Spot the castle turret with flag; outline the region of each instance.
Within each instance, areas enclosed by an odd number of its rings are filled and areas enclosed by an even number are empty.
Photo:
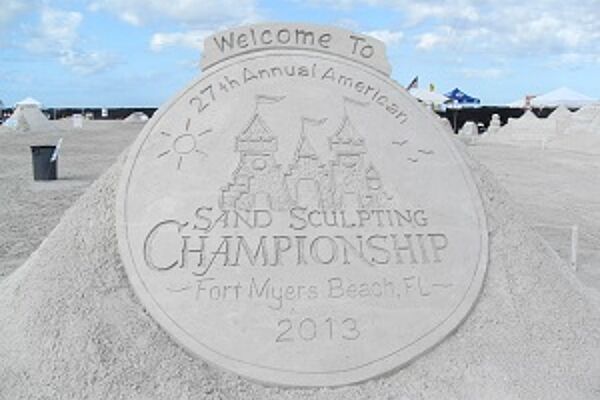
[[[328,140],[333,159],[327,163],[322,162],[305,129],[307,125],[321,126],[327,119],[315,120],[303,116],[300,136],[292,160],[285,173],[275,157],[278,147],[278,139],[272,132],[258,112],[258,108],[248,124],[236,138],[235,150],[240,153],[240,160],[232,175],[232,182],[222,189],[220,207],[224,209],[250,210],[259,208],[280,211],[296,206],[323,210],[379,208],[386,206],[392,197],[385,193],[381,176],[372,163],[366,160],[367,149],[365,139],[359,135],[346,112],[339,126]],[[266,98],[265,102],[278,102],[281,98]]]
[[[290,164],[286,178],[288,185],[292,192],[291,194],[297,206],[304,207],[325,209],[330,208],[331,204],[330,179],[330,174],[326,164],[321,163],[320,159],[309,139],[304,129],[308,125],[318,126],[324,123],[326,119],[318,120],[302,117],[302,131],[295,151],[293,163]]]
[[[257,107],[253,116],[244,130],[237,136],[235,150],[240,153],[239,163],[233,174],[233,183],[228,184],[222,191],[221,202],[221,209],[237,209],[248,210],[260,208],[275,210],[284,210],[292,204],[281,165],[276,162],[275,154],[278,149],[278,139],[272,133],[258,112],[258,104],[276,103],[283,98],[262,96],[257,98]]]
[[[335,156],[335,160],[331,162],[331,172],[332,202],[334,208],[375,208],[383,206],[388,197],[384,192],[379,173],[372,164],[368,165],[365,159],[367,148],[364,138],[358,134],[349,117],[345,115],[338,129],[329,139],[329,146]]]

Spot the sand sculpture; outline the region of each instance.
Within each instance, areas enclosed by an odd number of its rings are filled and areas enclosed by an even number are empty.
[[[486,141],[527,146],[541,146],[545,148],[552,148],[572,150],[595,154],[600,153],[600,141],[598,136],[600,121],[600,108],[595,105],[587,105],[574,112],[563,106],[559,106],[546,118],[537,118],[530,109],[519,118],[515,119],[509,119],[508,123],[493,133],[485,135]]]
[[[554,121],[556,125],[556,133],[560,135],[560,134],[564,134],[566,130],[572,122],[572,118],[573,114],[569,109],[561,105],[556,108],[548,117],[548,119]]]
[[[143,123],[147,122],[149,118],[148,117],[145,113],[141,112],[137,111],[139,112],[134,112],[132,113],[123,120],[124,122],[133,123]]]
[[[10,118],[4,122],[3,126],[8,127],[19,133],[26,133],[46,131],[52,129],[52,125],[46,116],[41,112],[39,103],[35,102],[31,99],[27,99],[16,104],[14,111]]]
[[[485,132],[484,132],[483,136],[492,135],[494,135],[500,130],[501,126],[501,122],[499,114],[493,114],[490,120],[489,125]]]
[[[569,124],[565,129],[565,133],[571,135],[583,135],[597,133],[597,122],[600,117],[600,106],[596,105],[589,105],[581,108],[573,113]]]
[[[598,298],[586,291],[534,231],[522,225],[523,219],[495,179],[448,136],[440,124],[399,87],[387,85],[385,56],[363,57],[384,48],[373,39],[337,29],[301,25],[275,24],[236,29],[206,39],[205,76],[192,83],[183,95],[161,109],[146,127],[127,157],[122,157],[64,216],[62,221],[30,259],[0,285],[0,395],[6,398],[163,398],[330,399],[388,398],[469,399],[496,398],[595,399],[600,388],[600,315]],[[272,68],[271,59],[307,66],[308,76],[274,77],[265,85],[236,86],[232,109],[225,88],[213,98],[207,88],[219,81],[226,86],[263,63]],[[280,35],[279,42],[298,30],[313,33],[315,52],[304,42],[295,49],[268,48],[269,35]],[[244,293],[254,282],[268,280],[293,287],[252,300]],[[355,78],[353,86],[310,81],[312,65],[317,76],[332,68]],[[259,48],[231,50],[227,61],[219,61],[219,37]],[[386,100],[355,99],[359,81],[363,90],[376,85]],[[306,101],[294,95],[298,83],[311,95]],[[305,267],[282,274],[292,265]],[[396,297],[384,299],[394,286]],[[221,118],[233,111],[239,118]],[[256,90],[271,89],[257,98]]]
[[[478,130],[477,125],[475,122],[471,121],[467,121],[459,131],[458,135],[461,136],[470,137],[474,137],[478,136]]]

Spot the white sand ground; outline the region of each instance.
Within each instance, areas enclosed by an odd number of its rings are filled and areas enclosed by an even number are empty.
[[[470,153],[490,169],[511,195],[523,214],[527,224],[534,228],[544,238],[567,264],[571,258],[571,226],[579,225],[579,239],[577,276],[587,286],[600,290],[600,146],[576,146],[574,142],[569,148],[574,150],[543,149],[539,146],[520,147],[479,141],[476,145],[468,146]]]
[[[55,126],[52,132],[20,134],[0,129],[0,280],[24,262],[56,225],[63,214],[85,190],[94,181],[110,166],[141,130],[144,124],[134,123],[129,124],[118,121],[84,121],[84,129],[73,129],[70,119],[51,123]],[[58,181],[34,182],[32,168],[30,145],[42,145],[55,144],[61,136],[63,141],[58,163]]]

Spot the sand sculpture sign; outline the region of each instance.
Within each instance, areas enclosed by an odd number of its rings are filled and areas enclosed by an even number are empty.
[[[328,386],[359,382],[403,366],[444,339],[468,315],[482,287],[487,261],[487,231],[481,200],[469,172],[438,121],[388,77],[389,69],[382,44],[374,39],[335,28],[293,24],[272,24],[240,28],[210,36],[206,41],[203,74],[165,106],[148,123],[134,144],[123,172],[118,199],[118,237],[122,258],[132,285],[142,304],[169,334],[192,353],[213,364],[258,381],[279,385]]]

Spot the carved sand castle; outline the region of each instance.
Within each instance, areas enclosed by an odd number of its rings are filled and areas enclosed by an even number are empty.
[[[346,113],[338,128],[329,138],[329,148],[334,157],[326,164],[321,162],[318,155],[303,129],[296,147],[293,162],[288,165],[286,171],[277,161],[278,140],[257,111],[247,126],[236,138],[235,150],[240,153],[239,162],[232,175],[232,182],[222,189],[220,207],[224,210],[232,209],[245,210],[264,208],[276,211],[283,211],[295,206],[329,209],[358,208],[363,209],[380,208],[387,204],[391,198],[384,190],[380,175],[374,166],[365,159],[367,151],[365,140],[357,131]]]

